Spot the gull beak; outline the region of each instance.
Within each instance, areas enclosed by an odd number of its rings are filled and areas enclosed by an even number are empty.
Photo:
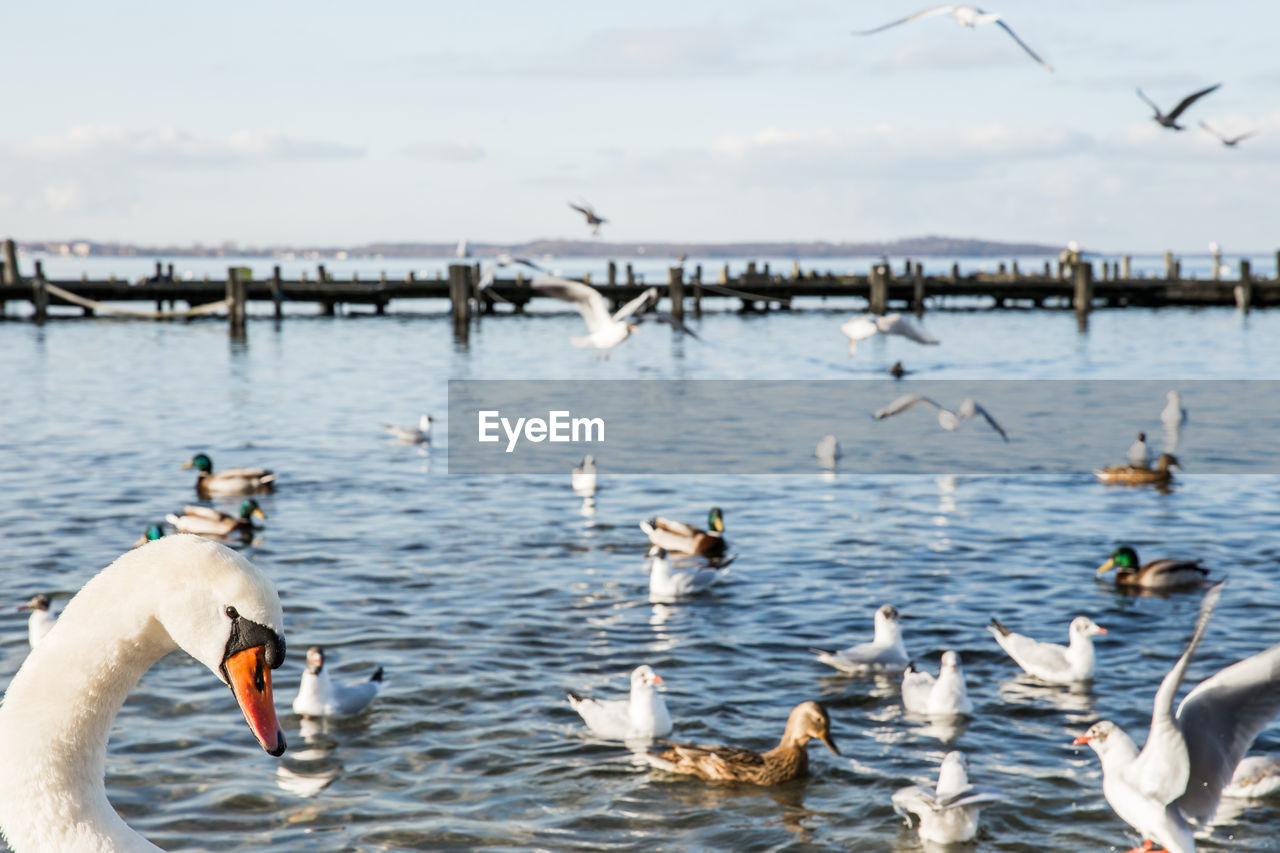
[[[1108,629],[1097,625],[1097,634],[1107,634],[1109,633]]]
[[[278,721],[273,703],[271,673],[265,659],[265,646],[256,646],[237,653],[226,659],[224,667],[231,688],[251,730],[266,752],[274,756],[282,755],[286,747],[284,735]]]
[[[663,679],[660,675],[655,674],[652,679],[653,683],[663,683]]]
[[[1116,564],[1114,559],[1108,559],[1105,563],[1098,567],[1097,571],[1097,575],[1100,576],[1109,570],[1115,567]]]
[[[1073,745],[1083,745],[1089,743],[1093,738],[1086,734],[1079,736],[1073,740]]]

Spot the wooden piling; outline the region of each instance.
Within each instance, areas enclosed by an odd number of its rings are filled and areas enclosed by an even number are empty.
[[[1124,280],[1129,280],[1131,276],[1131,256],[1128,254],[1124,254],[1121,259],[1121,271],[1120,278]]]
[[[36,259],[34,275],[32,281],[32,300],[34,308],[34,314],[33,319],[36,325],[43,325],[47,319],[48,295],[41,261]]]
[[[870,313],[881,315],[887,313],[887,302],[889,273],[888,264],[876,264],[871,267],[869,278],[869,305],[868,309]]]
[[[1046,261],[1044,264],[1044,277],[1047,279],[1052,278],[1052,262]]]
[[[1172,280],[1176,278],[1174,270],[1174,264],[1173,253],[1167,250],[1164,254],[1164,278],[1167,280]]]
[[[635,283],[635,279],[633,267],[631,263],[627,263],[625,269],[625,283],[629,286],[633,286]]]
[[[1181,281],[1181,264],[1180,260],[1175,260],[1173,263],[1173,275],[1172,277],[1174,281]]]
[[[918,316],[922,316],[924,312],[924,287],[922,263],[917,262],[913,264],[912,275],[912,286],[913,290],[912,305],[914,313]]]
[[[3,276],[3,282],[7,285],[18,285],[22,283],[17,258],[16,243],[12,238],[3,240],[3,259],[4,263]]]
[[[175,281],[174,276],[174,264],[171,263],[167,265],[167,270],[166,279],[171,282]]]
[[[683,267],[673,266],[668,269],[668,293],[672,318],[682,323],[684,314],[684,294]]]
[[[450,264],[449,269],[449,288],[453,333],[456,341],[466,342],[469,335],[469,299],[472,288],[472,266],[465,264]]]
[[[1091,310],[1093,297],[1092,264],[1086,261],[1082,261],[1074,264],[1074,306],[1078,324],[1082,327],[1087,326],[1088,316]]]
[[[1217,281],[1221,279],[1220,271],[1221,265],[1221,254],[1220,250],[1214,250],[1211,255],[1212,268],[1211,275],[1212,280]]]
[[[702,281],[702,265],[698,263],[695,267],[692,284],[693,284],[694,311],[696,317],[701,318]]]
[[[1251,270],[1251,261],[1242,258],[1239,263],[1239,270],[1240,282],[1235,289],[1236,302],[1240,310],[1246,314],[1250,312],[1253,296],[1253,284]]]
[[[617,271],[616,263],[612,260],[608,262],[607,281],[610,286],[616,285]]]
[[[273,269],[271,289],[271,295],[273,303],[275,319],[278,321],[283,319],[282,306],[283,299],[281,269],[279,265],[275,265]]]
[[[239,268],[229,267],[226,285],[226,298],[228,305],[229,332],[232,338],[241,338],[245,336],[246,280],[241,277]]]
[[[952,263],[951,278],[952,283],[958,283],[960,278],[959,267],[959,263]]]

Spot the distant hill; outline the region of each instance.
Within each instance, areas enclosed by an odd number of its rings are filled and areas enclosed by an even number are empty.
[[[907,256],[916,257],[1007,257],[1017,255],[1056,255],[1062,246],[1046,244],[1005,242],[931,235],[887,241],[845,242],[811,241],[753,241],[716,243],[660,241],[630,242],[608,242],[600,240],[541,239],[520,243],[468,242],[472,257],[488,257],[505,251],[515,255],[567,257],[609,257],[621,259],[642,257],[745,258],[760,257],[791,258]],[[224,243],[217,246],[149,245],[72,240],[68,241],[33,241],[19,243],[22,251],[101,256],[218,257],[230,256],[331,258],[336,257],[450,257],[455,254],[456,242],[379,242],[349,246],[253,246]]]

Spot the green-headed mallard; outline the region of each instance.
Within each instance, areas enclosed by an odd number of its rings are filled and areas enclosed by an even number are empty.
[[[796,706],[790,714],[780,744],[764,753],[740,747],[669,743],[671,748],[658,755],[646,753],[645,757],[652,766],[673,773],[697,776],[705,780],[751,783],[761,785],[779,784],[807,775],[809,767],[806,745],[814,738],[821,740],[834,754],[840,754],[831,737],[829,713],[817,701],[805,701]]]
[[[727,544],[723,536],[724,527],[723,514],[719,507],[712,507],[708,516],[708,530],[703,530],[687,524],[658,517],[639,523],[641,528],[647,535],[651,543],[671,553],[705,558],[711,561],[718,561],[726,555]]]
[[[191,533],[208,537],[226,537],[234,534],[247,535],[255,529],[253,519],[266,519],[265,514],[255,499],[250,498],[242,502],[237,517],[210,507],[195,505],[187,505],[183,507],[182,514],[168,514],[165,520],[179,532]]]
[[[1167,485],[1172,479],[1172,468],[1179,467],[1179,462],[1172,454],[1164,453],[1159,456],[1155,468],[1142,467],[1129,464],[1108,466],[1100,470],[1095,470],[1094,473],[1103,483],[1125,485]]]
[[[1110,558],[1097,569],[1097,575],[1101,576],[1110,569],[1116,568],[1115,585],[1125,587],[1137,587],[1149,589],[1163,589],[1198,585],[1207,579],[1210,572],[1196,561],[1165,558],[1154,560],[1144,565],[1140,563],[1135,550],[1128,546],[1121,546],[1114,551]]]
[[[152,523],[148,526],[142,535],[135,541],[131,547],[136,548],[149,542],[162,538],[165,534],[161,525]]]
[[[215,474],[210,456],[200,452],[181,467],[185,468],[195,468],[198,474],[195,486],[197,493],[203,496],[218,495],[235,495],[248,494],[273,490],[276,475],[269,470],[258,468],[238,467],[225,469]]]

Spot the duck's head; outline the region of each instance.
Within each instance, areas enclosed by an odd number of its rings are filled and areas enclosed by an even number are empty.
[[[165,534],[162,526],[157,523],[152,523],[147,527],[142,536],[134,542],[132,547],[136,548],[149,542],[162,538]]]
[[[319,675],[323,668],[324,664],[324,653],[322,647],[317,646],[313,646],[307,649],[305,670],[312,675]]]
[[[255,499],[248,499],[241,503],[240,512],[240,519],[249,519],[253,518],[265,520],[267,516]]]
[[[1160,471],[1167,471],[1172,468],[1181,468],[1180,464],[1178,460],[1174,455],[1167,453],[1162,453],[1157,460],[1156,469]]]
[[[17,611],[49,611],[51,604],[51,599],[49,595],[41,593],[34,596],[25,603],[17,606]]]
[[[632,688],[652,688],[653,685],[663,683],[663,679],[647,665],[642,665],[634,669],[630,677]]]
[[[1069,635],[1071,638],[1080,637],[1087,638],[1095,635],[1108,633],[1107,629],[1100,626],[1087,617],[1083,616],[1078,616],[1072,620],[1069,626]]]
[[[285,741],[273,704],[271,671],[284,663],[283,611],[273,582],[250,561],[229,547],[187,533],[156,540],[130,553],[140,560],[146,560],[169,574],[174,583],[163,586],[155,600],[155,618],[177,645],[201,662],[230,687],[255,737],[267,752],[276,757],[285,751]]]
[[[1096,575],[1100,576],[1111,569],[1118,567],[1118,571],[1122,573],[1137,570],[1140,565],[1137,555],[1134,549],[1128,546],[1121,546],[1116,549],[1107,561],[1098,567]]]
[[[722,512],[719,507],[712,507],[709,513],[708,520],[708,529],[721,534],[725,529]]]
[[[840,755],[830,732],[830,717],[824,706],[816,701],[809,700],[799,704],[790,713],[784,735],[784,741],[788,740],[798,746],[804,746],[812,739],[817,738],[823,743],[836,755]]]
[[[213,465],[209,456],[203,453],[199,453],[181,467],[185,469],[193,468],[202,472],[209,473],[213,473]]]

